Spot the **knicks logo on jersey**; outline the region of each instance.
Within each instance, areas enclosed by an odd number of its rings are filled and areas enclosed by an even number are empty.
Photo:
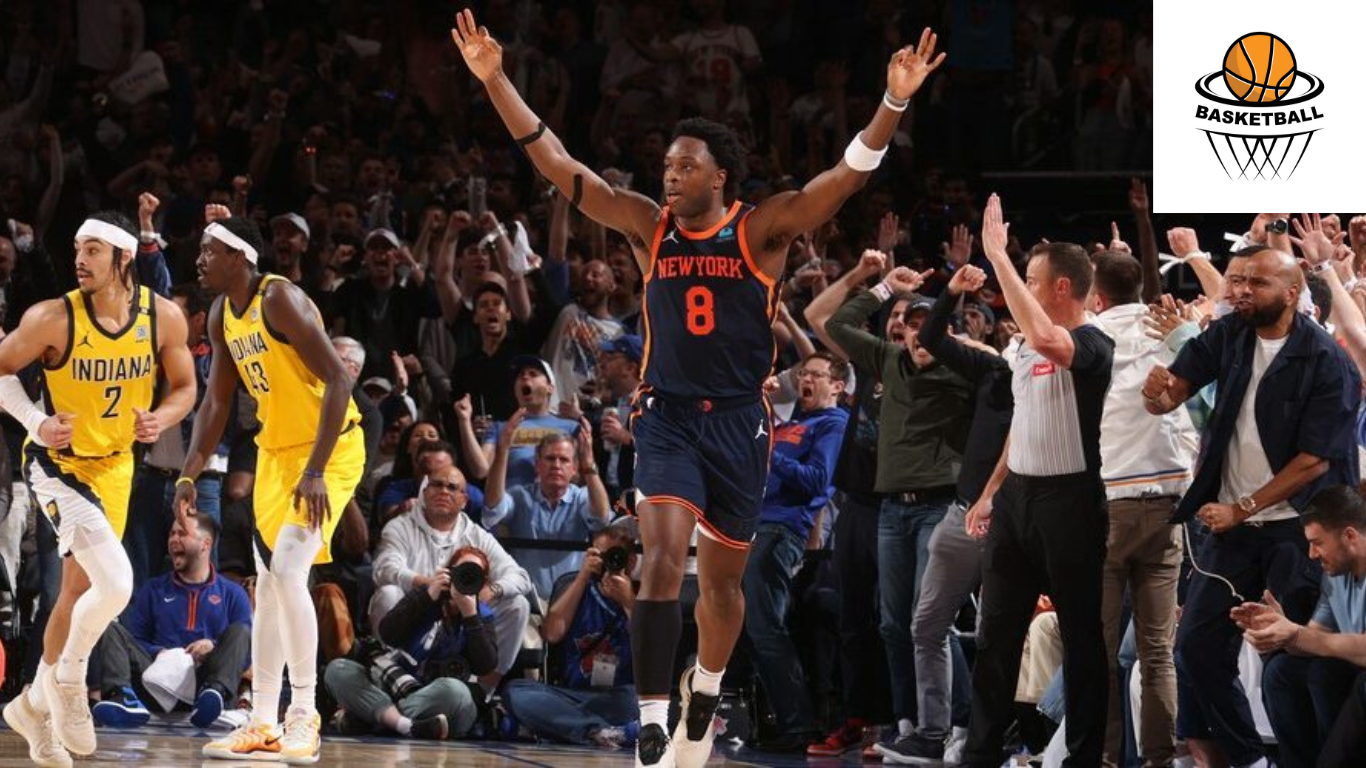
[[[240,362],[252,357],[263,354],[269,350],[260,331],[254,331],[247,335],[239,338],[233,338],[227,340],[231,355],[236,362]]]
[[[665,279],[685,277],[708,277],[741,280],[748,279],[742,260],[734,257],[705,255],[663,256],[656,261],[654,276]]]
[[[93,382],[116,382],[133,380],[152,375],[154,370],[154,362],[151,354],[114,358],[85,358],[73,357],[70,364],[72,379],[76,381]]]

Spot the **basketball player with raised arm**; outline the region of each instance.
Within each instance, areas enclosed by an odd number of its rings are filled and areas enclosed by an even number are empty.
[[[56,531],[63,566],[60,592],[45,629],[43,654],[34,682],[4,708],[5,721],[28,742],[32,761],[43,766],[70,766],[71,754],[90,755],[97,745],[87,697],[86,674],[89,654],[107,627],[129,603],[133,581],[131,564],[121,542],[127,519],[134,467],[133,443],[154,444],[162,431],[178,424],[194,404],[196,386],[186,322],[178,307],[134,281],[138,238],[132,222],[120,213],[103,212],[86,219],[75,235],[75,266],[78,288],[56,299],[42,301],[25,312],[17,329],[0,343],[0,404],[29,432],[23,453],[24,470],[34,498]],[[32,403],[14,373],[40,361],[45,411]],[[158,374],[164,374],[166,385],[157,399]]]
[[[502,70],[500,45],[464,10],[451,33],[471,71],[484,84],[502,120],[541,173],[589,217],[625,235],[646,280],[642,313],[646,339],[642,381],[631,424],[636,447],[639,529],[644,553],[640,591],[632,617],[631,635],[642,726],[637,747],[638,765],[702,766],[710,754],[721,679],[743,623],[742,576],[762,503],[772,438],[771,417],[761,389],[775,359],[772,325],[789,244],[794,236],[826,223],[877,167],[912,95],[945,57],[933,55],[937,38],[927,29],[918,44],[895,52],[888,66],[886,95],[869,125],[850,144],[841,162],[810,181],[803,189],[774,195],[757,206],[726,201],[742,167],[746,153],[730,128],[703,119],[680,121],[664,160],[664,206],[629,190],[615,189],[573,157],[524,102]],[[671,740],[666,732],[671,673],[682,625],[678,597],[694,526],[701,528],[697,551],[699,648],[697,664],[686,671],[680,683],[684,712]]]
[[[206,227],[197,264],[202,286],[221,295],[212,307],[208,327],[213,351],[207,393],[196,417],[190,445],[176,490],[177,515],[194,513],[195,481],[219,441],[231,410],[231,399],[239,380],[258,404],[260,429],[253,499],[256,523],[254,546],[257,574],[256,603],[252,629],[253,685],[252,716],[245,725],[203,747],[205,757],[305,763],[318,762],[320,720],[315,703],[318,628],[307,582],[312,564],[331,562],[330,543],[343,510],[351,498],[363,471],[365,451],[349,374],[324,331],[321,314],[303,291],[284,277],[258,272],[256,265],[264,244],[256,225],[245,217],[228,217]],[[283,671],[287,663],[293,693],[283,729],[277,723]]]

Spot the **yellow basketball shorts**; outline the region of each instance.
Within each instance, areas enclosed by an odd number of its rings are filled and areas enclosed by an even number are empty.
[[[264,548],[262,560],[268,562],[268,553],[273,551],[280,531],[287,524],[307,529],[309,523],[307,505],[302,500],[296,508],[294,501],[294,492],[303,474],[313,447],[311,443],[277,449],[261,448],[258,453],[253,499],[259,548]],[[322,524],[322,548],[314,564],[331,563],[330,544],[345,507],[351,500],[364,472],[365,448],[362,430],[357,425],[342,431],[324,472],[332,516]]]
[[[33,496],[58,533],[58,553],[65,556],[82,537],[93,538],[104,528],[110,528],[116,540],[121,540],[126,526],[134,472],[134,458],[131,451],[95,458],[66,454],[29,442],[24,446],[24,470]]]

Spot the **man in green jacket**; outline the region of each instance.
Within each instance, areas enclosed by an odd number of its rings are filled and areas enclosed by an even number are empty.
[[[893,711],[898,720],[899,739],[911,737],[916,689],[911,624],[926,563],[931,533],[955,500],[957,476],[972,414],[972,389],[969,383],[937,362],[916,340],[918,330],[934,301],[914,294],[927,275],[902,267],[890,271],[880,284],[847,300],[824,326],[829,338],[847,353],[863,381],[877,381],[882,388],[875,491],[883,496],[878,526],[879,583],[881,626],[891,677]],[[894,302],[884,338],[879,338],[863,328],[888,300]]]

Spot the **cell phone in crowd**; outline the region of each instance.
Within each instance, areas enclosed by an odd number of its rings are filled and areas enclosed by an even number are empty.
[[[469,211],[472,218],[477,221],[487,209],[486,205],[487,179],[479,176],[472,176],[469,181]]]

